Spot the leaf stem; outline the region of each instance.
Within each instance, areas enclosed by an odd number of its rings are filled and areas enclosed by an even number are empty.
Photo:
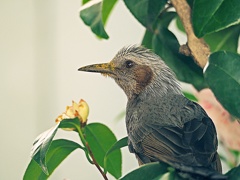
[[[80,138],[84,146],[86,147],[87,151],[85,151],[87,159],[88,159],[90,163],[95,165],[105,180],[109,180],[108,179],[105,173],[104,173],[99,165],[96,160],[91,150],[89,145],[84,136],[82,132],[82,128],[76,127]],[[90,156],[92,160],[91,162],[88,156],[88,154],[89,153]],[[86,152],[88,151],[88,153]]]
[[[90,164],[94,164],[94,163],[90,157],[89,158],[89,154],[88,149],[84,148],[83,150],[84,150],[86,157]]]
[[[104,173],[99,165],[96,160],[90,148],[90,147],[86,141],[86,145],[85,143],[87,149],[88,149],[90,157],[91,156],[93,163],[97,168],[105,180],[109,180],[108,179],[105,173]]]
[[[76,129],[78,130],[78,132],[80,139],[82,142],[85,148],[84,147],[84,151],[88,160],[92,165],[93,163],[90,159],[88,155],[88,149],[86,143],[87,145],[87,141],[86,141],[84,136],[82,132],[82,129],[80,128]]]

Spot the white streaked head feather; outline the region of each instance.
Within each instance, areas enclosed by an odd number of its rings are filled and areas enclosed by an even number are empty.
[[[113,60],[114,64],[117,64],[129,59],[135,62],[140,65],[145,65],[151,68],[153,73],[153,79],[150,84],[148,84],[144,90],[140,95],[143,99],[144,98],[151,96],[162,96],[168,94],[166,93],[182,94],[180,86],[176,78],[174,73],[164,62],[160,57],[151,51],[143,47],[134,45],[135,46],[130,46],[122,48],[116,55]],[[130,92],[126,92],[126,91],[130,91],[128,89],[124,89],[124,88],[128,88],[132,84],[126,85],[124,83],[123,87],[120,85],[123,89],[128,96],[130,96]]]

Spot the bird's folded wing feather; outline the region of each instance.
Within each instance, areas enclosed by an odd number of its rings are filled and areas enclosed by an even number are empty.
[[[175,163],[182,165],[191,166],[205,167],[214,169],[221,172],[221,167],[218,155],[216,151],[217,149],[217,139],[214,126],[210,118],[205,114],[204,110],[202,110],[203,115],[193,119],[189,120],[184,123],[182,128],[169,125],[169,126],[160,127],[156,124],[148,124],[153,131],[143,138],[139,145],[140,145],[144,153],[139,153],[138,156],[139,160],[143,163],[147,163],[146,161],[162,161],[170,164]],[[194,108],[202,108],[196,104],[191,102],[191,106],[194,106]]]

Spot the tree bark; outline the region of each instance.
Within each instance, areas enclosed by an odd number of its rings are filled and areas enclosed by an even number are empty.
[[[197,38],[194,33],[193,28],[191,21],[191,9],[186,0],[171,0],[171,2],[175,9],[181,20],[187,35],[187,40],[188,38],[186,45],[182,45],[179,50],[182,54],[184,54],[188,56],[192,56],[198,65],[202,68],[207,64],[208,58],[210,54],[210,50],[208,46],[202,38]]]

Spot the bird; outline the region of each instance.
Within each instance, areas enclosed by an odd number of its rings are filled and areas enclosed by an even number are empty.
[[[110,62],[106,63],[96,64],[84,66],[78,69],[80,71],[100,73],[105,76],[112,77],[115,81],[125,93],[127,97],[126,116],[125,120],[128,137],[128,147],[130,152],[135,154],[139,164],[141,165],[153,162],[162,162],[167,164],[178,170],[179,174],[188,179],[227,179],[222,173],[221,162],[217,151],[218,145],[217,135],[215,127],[211,119],[200,105],[186,98],[183,94],[180,85],[175,74],[157,54],[150,50],[142,46],[134,45],[124,47],[118,51],[114,58]]]

